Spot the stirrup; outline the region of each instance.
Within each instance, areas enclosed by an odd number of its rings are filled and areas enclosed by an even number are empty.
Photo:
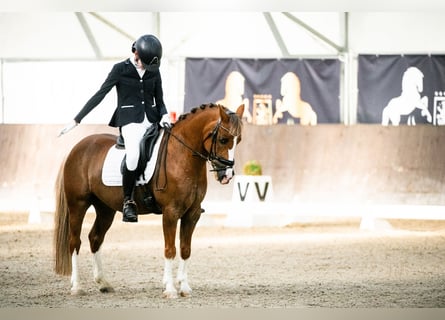
[[[135,201],[130,199],[124,202],[123,209],[123,222],[136,222],[138,221],[137,212],[137,206]]]

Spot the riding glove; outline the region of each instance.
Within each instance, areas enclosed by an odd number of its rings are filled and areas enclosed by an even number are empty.
[[[62,135],[67,133],[78,125],[78,123],[74,120],[73,119],[70,123],[65,126],[59,134],[58,137],[60,137]]]
[[[160,126],[164,128],[166,127],[169,128],[171,127],[171,121],[170,117],[168,113],[167,113],[163,115],[160,121]]]

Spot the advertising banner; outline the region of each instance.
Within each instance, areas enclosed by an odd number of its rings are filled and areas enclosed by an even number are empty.
[[[422,124],[445,125],[445,68],[445,55],[358,55],[358,123],[380,123],[384,125],[411,125]]]
[[[244,117],[247,122],[259,125],[286,124],[316,125],[318,123],[340,123],[340,61],[335,59],[222,59],[186,58],[184,111],[188,112],[194,107],[211,102],[221,104],[234,111],[241,104],[245,105]]]

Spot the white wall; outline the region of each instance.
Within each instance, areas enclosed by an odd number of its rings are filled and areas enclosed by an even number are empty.
[[[46,61],[44,62],[14,62],[4,63],[3,69],[3,81],[4,103],[5,107],[3,113],[5,123],[61,123],[70,122],[90,97],[98,90],[111,68],[112,61],[81,61],[76,62],[68,61]],[[101,104],[86,117],[84,123],[108,123],[116,104],[116,95],[112,93],[107,95]]]

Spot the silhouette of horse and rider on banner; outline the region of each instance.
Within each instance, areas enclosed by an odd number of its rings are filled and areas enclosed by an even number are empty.
[[[275,100],[275,114],[273,111],[273,102],[271,94],[253,94],[252,113],[250,113],[249,102],[249,98],[243,98],[245,78],[239,71],[233,71],[227,76],[225,86],[225,96],[220,100],[215,102],[225,106],[230,109],[234,109],[241,104],[245,105],[243,117],[247,122],[259,125],[267,125],[281,123],[285,123],[290,125],[298,123],[302,125],[317,125],[317,115],[310,103],[302,100],[301,95],[301,82],[297,75],[293,72],[288,72],[281,77],[281,89],[280,93],[283,98]]]
[[[280,123],[288,124],[317,125],[317,115],[310,103],[301,99],[301,82],[298,76],[293,72],[288,72],[282,75],[280,93],[282,98],[275,100],[275,110],[271,94],[254,94],[251,109],[249,99],[244,97],[245,87],[245,78],[239,71],[233,71],[226,77],[225,88],[225,97],[215,102],[234,110],[241,104],[245,105],[243,117],[247,122],[259,125],[268,125]],[[428,96],[422,95],[424,74],[416,67],[408,67],[403,74],[400,95],[392,98],[383,109],[382,114],[381,125],[389,125],[398,126],[399,124],[416,125],[416,119],[422,119],[422,122],[431,123],[440,125],[445,124],[445,92],[439,97],[434,98],[435,104],[434,119],[428,108]]]

